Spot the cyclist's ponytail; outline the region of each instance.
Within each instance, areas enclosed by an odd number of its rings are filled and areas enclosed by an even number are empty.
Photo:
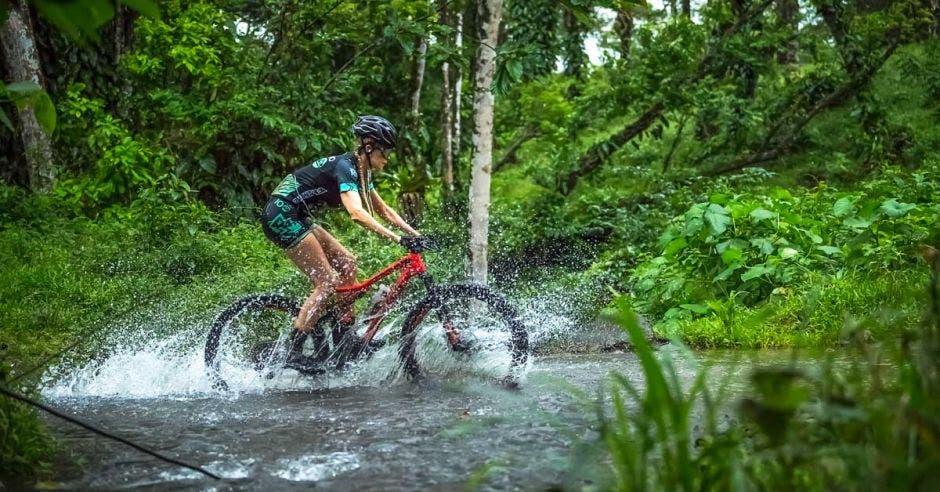
[[[370,215],[374,216],[374,210],[371,198],[371,192],[368,185],[371,183],[371,153],[366,153],[366,158],[369,164],[363,165],[363,164],[358,157],[359,152],[357,152],[356,164],[358,179],[358,190],[362,203],[366,210]],[[362,148],[360,147],[360,152]]]

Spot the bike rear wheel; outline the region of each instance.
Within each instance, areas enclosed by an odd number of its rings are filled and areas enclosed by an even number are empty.
[[[215,387],[224,390],[229,388],[223,376],[222,364],[230,365],[237,369],[251,368],[261,372],[283,364],[291,344],[293,319],[299,314],[299,305],[295,299],[276,294],[252,294],[236,301],[218,315],[211,326],[205,347],[205,365]]]
[[[445,367],[456,358],[459,364],[472,364],[474,369],[509,385],[515,385],[524,371],[529,355],[527,331],[516,311],[502,296],[484,286],[467,284],[436,287],[410,311],[404,323],[398,349],[403,372],[407,377],[414,378],[435,366]]]

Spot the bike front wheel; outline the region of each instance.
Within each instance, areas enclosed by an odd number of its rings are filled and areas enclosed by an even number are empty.
[[[466,369],[469,363],[473,370],[511,386],[516,385],[526,366],[529,352],[527,331],[516,311],[504,297],[484,286],[469,284],[459,284],[435,288],[410,311],[404,323],[399,348],[399,357],[404,374],[411,378],[417,377],[424,371]]]

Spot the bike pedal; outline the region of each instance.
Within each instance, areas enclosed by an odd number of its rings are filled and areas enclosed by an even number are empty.
[[[477,351],[477,345],[464,338],[462,338],[456,343],[450,346],[452,351],[464,354],[471,354]]]

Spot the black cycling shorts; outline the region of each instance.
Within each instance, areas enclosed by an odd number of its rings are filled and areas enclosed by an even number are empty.
[[[306,211],[281,197],[272,196],[267,203],[261,215],[261,224],[266,237],[283,249],[288,249],[294,247],[308,234],[312,231],[314,225]]]

